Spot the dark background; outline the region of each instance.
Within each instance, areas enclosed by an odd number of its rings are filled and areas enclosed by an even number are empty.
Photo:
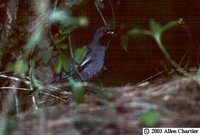
[[[133,28],[138,28],[149,29],[149,21],[152,19],[159,23],[163,25],[173,20],[178,20],[182,17],[186,25],[172,28],[164,33],[162,40],[165,46],[171,54],[172,58],[176,60],[177,64],[181,62],[181,67],[190,67],[198,65],[199,41],[199,25],[200,9],[199,11],[200,3],[198,0],[191,1],[187,0],[140,0],[121,0],[115,1],[113,0],[112,3],[114,8],[116,21],[116,26],[120,27],[121,31],[118,36],[113,39],[107,51],[105,65],[107,70],[103,71],[100,76],[100,80],[105,84],[110,85],[123,85],[129,83],[136,83],[141,81],[161,71],[167,71],[172,68],[166,60],[164,56],[159,49],[153,38],[144,35],[132,36],[129,37],[128,48],[127,52],[122,49],[120,45],[121,37],[126,34],[127,31]],[[92,1],[85,1],[79,6],[74,9],[74,15],[85,15],[89,17],[90,21],[89,26],[83,29],[80,29],[74,32],[74,40],[76,40],[77,44],[87,44],[91,39],[97,27],[103,24],[101,19]],[[108,23],[112,24],[112,14],[110,6],[108,0],[104,0],[104,10],[102,10],[103,14],[106,19]]]
[[[163,25],[173,20],[178,20],[182,17],[185,22],[185,25],[172,28],[164,33],[162,40],[165,46],[173,58],[177,63],[181,62],[181,66],[187,68],[199,65],[199,35],[200,29],[199,25],[200,13],[200,2],[197,0],[190,1],[190,0],[121,0],[111,0],[114,10],[116,27],[120,27],[121,29],[117,36],[113,38],[106,54],[105,66],[107,69],[102,72],[99,77],[103,84],[108,85],[124,85],[128,83],[137,83],[161,71],[166,71],[166,72],[172,68],[158,47],[153,38],[143,35],[133,36],[129,36],[127,52],[122,49],[121,42],[122,37],[126,35],[129,30],[136,28],[149,29],[149,23],[152,18],[157,22]],[[73,7],[72,14],[74,16],[87,16],[89,19],[89,25],[83,28],[79,28],[72,33],[73,46],[82,46],[88,44],[91,40],[97,28],[103,25],[101,18],[94,4],[94,0],[83,0],[80,4]],[[30,16],[34,16],[31,1],[27,0],[25,1],[19,0],[19,7],[17,25],[23,26],[27,22],[31,22]],[[112,24],[113,20],[112,16],[111,7],[108,0],[104,0],[104,9],[101,10],[108,24]],[[0,24],[5,21],[6,13],[6,6],[0,9],[2,18],[0,20]],[[27,42],[20,38],[18,46],[22,46]],[[20,33],[16,31],[12,38],[16,38],[20,37]],[[59,8],[65,8],[64,4],[65,0],[59,4]],[[98,82],[98,79],[93,79],[97,82]],[[55,0],[51,0],[52,4]],[[3,0],[2,3],[7,3]],[[28,33],[24,33],[25,36]]]

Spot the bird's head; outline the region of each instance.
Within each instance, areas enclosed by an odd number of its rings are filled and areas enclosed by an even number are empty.
[[[116,34],[116,30],[115,30],[109,25],[105,26],[102,26],[99,28],[97,30],[94,37],[94,40],[99,42],[103,45],[106,45],[109,40]]]

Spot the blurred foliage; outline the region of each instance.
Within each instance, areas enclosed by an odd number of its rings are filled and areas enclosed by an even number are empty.
[[[69,62],[70,64],[69,59],[66,55],[60,55],[58,56],[57,56],[54,69],[55,73],[60,73],[62,70],[63,69],[66,71],[68,71],[70,67],[70,66]]]
[[[151,110],[147,109],[149,110],[142,112],[144,113],[141,113],[138,119],[139,123],[144,126],[149,127],[153,127],[157,125],[160,121],[161,119],[161,115],[159,111],[153,110],[149,109]]]
[[[73,91],[72,98],[74,101],[74,102],[79,103],[83,102],[84,100],[85,90],[84,86],[82,82],[77,82],[70,78],[70,80],[69,78],[70,84],[71,86]]]
[[[70,10],[73,8],[71,7],[66,10],[65,8],[61,8],[55,7],[59,5],[55,5],[52,10],[52,8],[49,1],[35,0],[31,4],[23,3],[19,3],[25,6],[30,6],[27,12],[33,12],[33,14],[29,16],[18,18],[17,22],[13,26],[13,35],[5,39],[0,39],[0,57],[2,66],[1,70],[12,71],[21,76],[29,75],[28,72],[32,66],[29,62],[34,63],[34,68],[41,67],[52,66],[54,72],[57,73],[61,72],[63,70],[68,71],[70,67],[70,57],[68,45],[68,35],[76,29],[80,27],[88,26],[88,21],[86,17],[82,16],[72,16]],[[75,59],[80,62],[85,54],[83,50],[79,48],[75,53]],[[82,1],[66,0],[66,6],[72,6],[77,5]],[[19,14],[22,14],[23,9],[20,9]],[[31,18],[32,22],[28,22]],[[36,70],[32,70],[32,72],[36,72]],[[78,54],[83,52],[84,54]],[[55,64],[51,63],[55,62]]]
[[[28,65],[26,61],[22,60],[17,60],[14,65],[14,71],[19,74],[19,75],[24,77],[26,72],[28,68]]]
[[[23,60],[17,60],[13,63],[9,63],[6,68],[7,71],[13,71],[18,74],[22,77],[25,77],[25,74],[28,69],[28,65],[27,61]]]
[[[9,135],[14,133],[14,132],[18,133],[15,131],[19,128],[18,125],[18,121],[15,119],[10,119],[6,121],[1,121],[0,126],[0,134],[3,135]]]

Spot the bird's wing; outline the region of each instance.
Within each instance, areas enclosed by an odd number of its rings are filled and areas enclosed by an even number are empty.
[[[82,62],[80,65],[80,67],[82,67],[89,64],[90,63],[92,59],[91,60],[91,56],[87,56]]]
[[[78,67],[78,71],[80,72],[88,66],[92,61],[92,56],[88,54]]]

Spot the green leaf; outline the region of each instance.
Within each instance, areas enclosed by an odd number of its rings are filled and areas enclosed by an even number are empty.
[[[61,54],[62,63],[62,67],[63,67],[65,71],[69,71],[70,65],[70,61],[68,56],[62,55]]]
[[[58,22],[64,26],[65,26],[65,27],[75,23],[76,22],[80,20],[76,20],[78,19],[70,16],[65,12],[61,10],[55,10],[51,12],[49,16],[50,23],[51,21],[53,23]]]
[[[67,29],[63,32],[60,33],[63,33],[68,34],[70,31],[76,28],[78,27],[76,26],[87,26],[88,24],[88,20],[87,18],[82,16],[78,17],[73,17],[66,13],[66,12],[59,10],[56,10],[52,11],[49,15],[49,21],[52,23],[58,22],[60,23],[62,27],[66,28],[67,27]],[[70,27],[68,27],[66,26],[69,26],[70,24]]]
[[[120,43],[122,48],[126,51],[127,51],[128,45],[128,37],[129,39],[128,35],[124,35],[124,37],[123,35],[121,39],[121,43]]]
[[[68,47],[69,46],[65,43],[60,43],[59,42],[58,47],[64,50],[66,50]]]
[[[170,21],[170,22],[163,26],[162,28],[162,32],[163,32],[175,26],[179,25],[178,21]]]
[[[75,102],[78,103],[83,102],[84,101],[85,89],[83,83],[79,82],[75,82],[73,79],[69,78],[70,84],[72,88],[73,92],[73,93],[72,97]]]
[[[65,71],[69,71],[70,65],[70,61],[68,56],[66,55],[60,54],[62,55],[57,56],[56,62],[54,63],[56,63],[54,69],[55,73],[60,73],[62,69],[62,67]]]
[[[80,64],[86,55],[88,51],[88,48],[84,47],[80,48],[79,48],[75,50],[74,57],[75,61]]]
[[[56,36],[53,40],[53,43],[57,45],[57,44],[61,43],[65,40],[67,36],[62,35],[58,35],[60,36]]]
[[[79,4],[79,2],[80,4],[82,0],[67,0],[67,6],[68,4],[71,8],[72,7]]]
[[[62,68],[62,58],[59,54],[59,56],[57,56],[54,69],[55,73],[60,73]]]
[[[40,83],[36,78],[35,73],[35,69],[33,67],[35,66],[31,67],[31,81],[32,85],[36,88],[36,91],[40,91],[45,89],[45,86]]]
[[[23,77],[25,76],[25,72],[27,71],[28,67],[28,65],[26,61],[22,60],[17,60],[15,63],[14,67],[14,71]]]
[[[25,45],[24,50],[27,52],[25,53],[30,53],[35,46],[40,40],[41,38],[42,30],[38,28],[31,36],[28,40],[27,44]]]
[[[144,112],[140,115],[138,120],[140,121],[138,122],[144,126],[151,127],[155,126],[160,122],[161,116],[160,112],[156,110],[148,110]]]
[[[15,64],[13,63],[8,63],[5,68],[7,72],[8,71],[11,72],[9,71],[14,71],[14,68]]]
[[[54,10],[56,11],[51,12],[49,16],[49,20],[52,22],[59,22],[64,23],[66,20],[67,22],[68,16],[64,11],[58,10]]]
[[[151,31],[142,29],[135,28],[131,30],[128,32],[128,34],[133,35],[145,34],[146,35],[152,36],[153,34]]]
[[[152,32],[158,34],[156,33],[160,33],[162,28],[161,29],[161,25],[153,20],[151,20],[150,23],[150,28]]]

